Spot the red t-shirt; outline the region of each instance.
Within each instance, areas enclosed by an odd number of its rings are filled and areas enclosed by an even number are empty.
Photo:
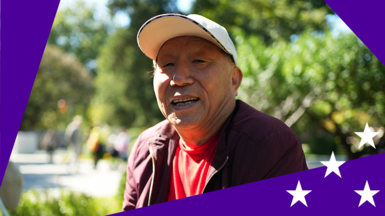
[[[168,198],[168,201],[179,199],[195,195],[201,194],[205,186],[206,181],[209,169],[213,159],[218,138],[218,133],[211,138],[203,144],[197,148],[190,150],[186,149],[180,141],[173,161],[172,168],[172,172],[171,185]]]

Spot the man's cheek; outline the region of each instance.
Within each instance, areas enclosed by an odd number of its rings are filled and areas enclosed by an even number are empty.
[[[159,70],[158,69],[155,73],[155,74],[154,78],[158,81],[156,82],[162,82],[160,83],[167,82],[169,80],[169,76],[165,73],[163,73]]]
[[[155,74],[153,83],[154,87],[154,90],[157,96],[161,94],[162,92],[161,93],[162,89],[162,85],[164,85],[163,83],[165,82],[165,78],[163,77],[161,76],[163,75],[156,75]]]

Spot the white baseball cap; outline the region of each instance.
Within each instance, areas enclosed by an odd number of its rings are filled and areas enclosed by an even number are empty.
[[[207,40],[213,43],[232,56],[236,65],[238,64],[238,60],[236,50],[234,44],[225,28],[218,24],[200,15],[192,14],[187,16],[179,14],[170,14],[161,14],[150,19],[142,25],[137,35],[137,41],[139,46],[143,53],[153,60],[155,60],[162,45],[170,39],[181,36],[196,36]]]

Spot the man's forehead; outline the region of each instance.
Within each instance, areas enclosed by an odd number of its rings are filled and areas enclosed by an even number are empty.
[[[186,48],[188,52],[189,51],[195,52],[204,51],[216,51],[220,52],[220,48],[211,42],[199,37],[193,36],[179,36],[181,37],[176,37],[169,40],[164,43],[160,49],[158,54],[163,53],[168,54],[166,53],[172,52],[177,48]]]

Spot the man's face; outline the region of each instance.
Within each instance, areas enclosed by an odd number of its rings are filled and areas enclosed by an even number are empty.
[[[226,118],[229,112],[234,108],[235,102],[236,91],[240,83],[234,82],[234,71],[239,70],[216,45],[202,38],[190,36],[184,36],[171,39],[162,46],[158,54],[154,77],[154,88],[156,95],[158,104],[163,115],[178,129],[199,130],[203,128],[209,128],[221,118]]]

